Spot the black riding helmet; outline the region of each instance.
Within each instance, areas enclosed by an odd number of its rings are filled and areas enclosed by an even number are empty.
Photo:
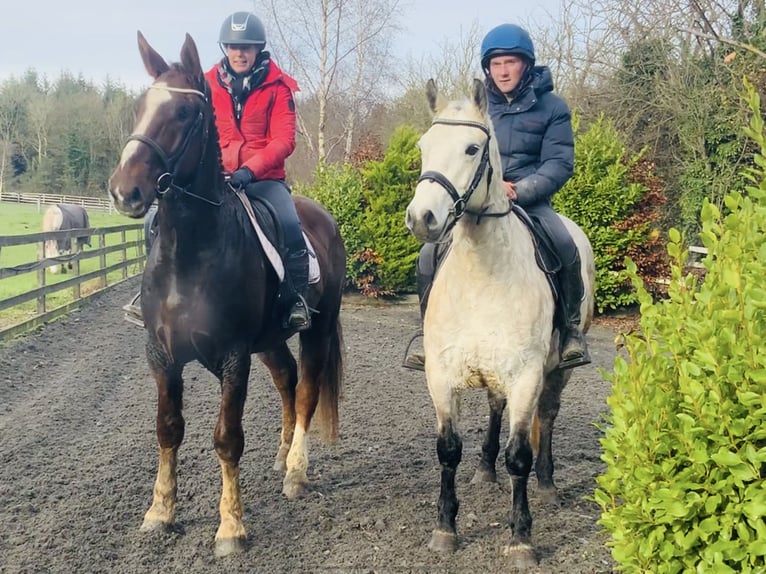
[[[256,45],[263,49],[266,43],[266,37],[265,28],[262,22],[255,14],[248,12],[235,12],[226,18],[222,24],[219,36],[219,44],[222,49],[228,44],[251,44]]]

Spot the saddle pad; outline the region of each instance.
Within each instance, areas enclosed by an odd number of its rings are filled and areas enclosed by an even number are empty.
[[[252,225],[268,259],[276,273],[280,281],[284,280],[285,272],[284,265],[276,247],[271,243],[259,224],[249,200],[243,190],[234,191],[243,205]],[[308,237],[304,231],[303,235],[309,255],[309,284],[313,284],[318,282],[320,278],[320,269],[317,257]]]

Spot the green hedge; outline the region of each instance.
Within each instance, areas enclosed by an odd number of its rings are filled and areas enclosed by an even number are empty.
[[[704,261],[707,273],[703,281],[682,272],[686,256],[679,231],[671,230],[668,251],[674,261],[668,301],[656,302],[647,294],[632,264],[627,267],[641,303],[640,332],[625,337],[626,358],[617,358],[610,380],[613,386],[602,444],[606,472],[597,478],[598,488],[593,496],[603,511],[600,522],[610,534],[613,557],[625,572],[679,573],[683,572],[766,573],[766,353],[766,287],[766,171],[748,173],[755,184],[744,193],[730,193],[725,199],[726,214],[706,201],[702,210],[702,241],[709,251]],[[755,163],[766,167],[766,143],[757,95],[749,88],[754,113],[749,132],[762,150]]]

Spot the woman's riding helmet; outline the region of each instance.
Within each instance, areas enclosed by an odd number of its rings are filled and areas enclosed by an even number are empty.
[[[535,60],[534,45],[527,31],[517,25],[505,23],[495,27],[486,34],[481,44],[481,64],[483,69],[488,69],[490,59],[495,56],[508,55],[520,55],[529,61],[530,67],[534,66]]]
[[[248,44],[259,45],[262,49],[266,42],[266,36],[264,26],[262,22],[256,15],[249,12],[235,12],[226,18],[221,27],[219,38],[219,43],[222,47],[228,44]]]

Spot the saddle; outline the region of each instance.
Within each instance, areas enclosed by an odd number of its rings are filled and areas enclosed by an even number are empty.
[[[285,271],[281,253],[284,253],[284,239],[283,234],[276,211],[272,205],[262,197],[250,197],[243,191],[237,190],[236,195],[240,199],[267,257],[281,282],[285,277]],[[309,255],[309,284],[317,283],[320,278],[320,269],[315,252],[308,236],[303,231],[303,235]]]
[[[521,206],[513,202],[512,211],[527,228],[532,238],[535,249],[535,256],[538,267],[543,271],[550,287],[555,305],[554,324],[560,327],[565,324],[565,320],[561,302],[562,285],[560,285],[558,273],[562,266],[556,250],[547,233],[529,215]]]

